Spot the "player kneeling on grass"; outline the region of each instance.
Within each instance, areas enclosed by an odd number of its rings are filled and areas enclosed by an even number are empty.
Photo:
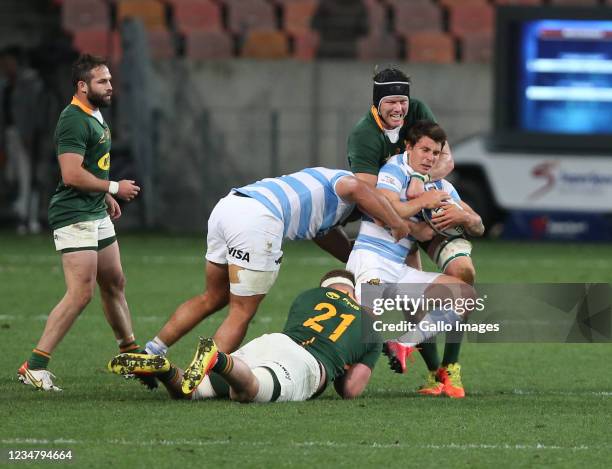
[[[193,360],[184,372],[162,356],[126,353],[118,355],[109,362],[109,370],[118,374],[153,374],[165,385],[171,397],[195,400],[226,397],[241,402],[303,401],[321,394],[331,380],[342,399],[357,398],[365,389],[382,348],[380,342],[366,343],[361,338],[364,315],[354,296],[354,276],[346,270],[333,270],[323,277],[318,288],[311,289],[298,296],[291,307],[283,332],[263,335],[249,342],[232,354],[220,352],[212,338],[201,338]]]
[[[413,174],[427,174],[436,163],[447,137],[441,127],[430,121],[419,121],[409,130],[407,149],[405,153],[394,156],[381,168],[378,177],[377,189],[383,193],[402,217],[409,218],[432,210],[436,213],[428,216],[434,229],[443,233],[462,223],[466,231],[474,235],[482,235],[482,224],[479,216],[463,202],[453,202],[459,197],[451,184],[444,180],[417,198],[407,198],[408,187]],[[415,243],[415,236],[419,235],[419,241],[431,239],[434,232],[422,222],[418,229],[412,228],[413,235],[394,243],[387,230],[365,217],[346,268],[357,276],[357,299],[361,301],[361,283],[400,283],[419,284],[424,287],[428,285],[453,285],[462,286],[468,296],[473,294],[471,287],[459,279],[433,272],[423,272],[406,265],[405,260]],[[464,397],[459,365],[453,362],[451,367],[439,367],[438,361],[434,368],[430,367],[427,383],[418,391],[422,394],[433,395],[445,394],[451,397]],[[470,246],[467,240],[455,236],[456,240],[440,246],[438,254],[444,265],[454,259],[469,258]],[[398,363],[397,372],[405,372],[405,358],[414,351],[414,344],[403,345],[399,342],[391,342],[386,345],[386,352],[394,363]]]

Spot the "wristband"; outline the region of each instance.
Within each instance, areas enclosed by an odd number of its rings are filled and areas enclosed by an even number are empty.
[[[109,185],[108,192],[109,193],[112,195],[114,195],[118,193],[119,189],[119,183],[115,181],[109,181]]]
[[[419,179],[425,183],[427,183],[431,181],[431,179],[429,175],[428,174],[424,175],[420,173],[416,172],[412,172],[414,173],[411,173],[411,177],[415,177],[415,178]]]

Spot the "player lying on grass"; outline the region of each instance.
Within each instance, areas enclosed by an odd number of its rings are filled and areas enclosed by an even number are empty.
[[[321,168],[307,168],[287,176],[265,179],[232,191],[217,203],[208,221],[206,264],[206,291],[179,306],[155,338],[147,343],[146,349],[148,353],[164,355],[169,347],[191,330],[202,320],[229,304],[229,313],[214,336],[219,349],[228,353],[236,350],[244,338],[249,323],[260,303],[275,282],[282,260],[282,244],[284,239],[313,239],[320,242],[332,234],[330,230],[344,222],[356,208],[390,227],[391,236],[399,240],[408,234],[411,223],[400,218],[385,197],[356,178],[349,171]],[[351,250],[347,241],[346,259]]]
[[[407,152],[393,157],[380,169],[377,187],[388,199],[401,216],[406,218],[415,216],[423,210],[440,206],[445,209],[432,216],[432,224],[436,230],[443,231],[461,224],[471,235],[482,235],[483,229],[480,217],[466,204],[461,202],[461,207],[447,201],[458,196],[451,184],[444,180],[417,198],[407,199],[407,190],[412,172],[426,174],[435,164],[447,137],[441,127],[430,121],[419,121],[412,126],[408,133]],[[357,282],[357,298],[361,302],[361,285],[365,283],[404,283],[425,285],[456,285],[469,296],[473,296],[473,290],[461,280],[442,274],[417,270],[405,264],[405,260],[415,240],[411,237],[404,238],[397,243],[390,236],[387,230],[365,217],[346,268],[355,274]],[[464,392],[457,363],[452,366],[434,370],[429,376],[427,382],[420,390],[423,394],[438,395],[444,393],[452,397],[464,397]],[[406,340],[387,342],[384,351],[389,357],[395,370],[402,373],[406,370],[405,360],[415,349],[414,344]],[[469,256],[469,244],[465,239],[456,249],[444,251],[445,260],[449,261],[454,257]],[[453,292],[442,289],[442,295]],[[430,237],[434,235],[431,229]]]
[[[364,315],[354,296],[354,276],[346,270],[329,271],[321,280],[320,287],[308,290],[298,296],[291,306],[288,318],[282,332],[263,335],[249,342],[231,354],[220,352],[212,338],[201,338],[194,359],[184,372],[162,356],[127,353],[118,355],[109,362],[109,370],[118,374],[154,374],[165,386],[172,398],[197,400],[218,397],[228,397],[234,401],[245,402],[303,401],[321,394],[328,383],[333,381],[335,389],[342,398],[349,399],[358,397],[367,385],[382,348],[380,342],[364,343],[361,338]]]

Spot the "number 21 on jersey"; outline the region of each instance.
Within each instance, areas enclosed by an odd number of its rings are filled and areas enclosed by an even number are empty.
[[[336,307],[329,303],[319,303],[314,308],[315,311],[326,311],[323,313],[306,320],[302,325],[310,328],[319,333],[322,333],[325,326],[319,323],[329,320],[331,318],[336,316],[337,312]],[[329,338],[332,342],[336,342],[342,335],[354,320],[356,315],[348,314],[339,314],[342,320],[329,336]]]

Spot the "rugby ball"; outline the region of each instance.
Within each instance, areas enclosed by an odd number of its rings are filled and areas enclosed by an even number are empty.
[[[454,237],[458,237],[463,235],[465,231],[464,227],[462,225],[458,225],[454,227],[443,230],[437,229],[432,222],[433,215],[439,212],[443,212],[443,207],[439,207],[434,209],[423,209],[421,213],[423,218],[430,226],[435,232],[445,237],[449,238]],[[453,200],[454,199],[449,199],[449,203],[453,204],[463,210],[460,204]]]

